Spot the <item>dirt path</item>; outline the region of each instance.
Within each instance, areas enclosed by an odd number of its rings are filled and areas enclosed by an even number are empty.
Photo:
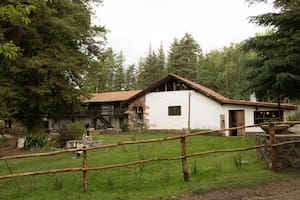
[[[218,190],[202,194],[202,195],[193,196],[188,194],[181,198],[180,200],[300,200],[300,178],[289,179],[289,180],[262,185],[249,189],[250,188],[232,189],[226,189]]]

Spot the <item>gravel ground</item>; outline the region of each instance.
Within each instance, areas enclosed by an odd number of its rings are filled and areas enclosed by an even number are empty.
[[[182,197],[180,200],[238,200],[300,200],[300,178],[295,178],[287,180],[278,182],[269,183],[264,185],[260,185],[253,188],[229,189],[225,189],[217,190],[209,192],[199,195],[192,195],[188,194]]]

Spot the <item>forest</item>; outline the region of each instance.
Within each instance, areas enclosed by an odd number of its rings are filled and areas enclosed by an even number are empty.
[[[101,3],[101,0],[1,0],[0,8],[0,119],[19,121],[31,131],[40,126],[43,116],[64,112],[74,113],[79,112],[81,108],[79,98],[95,92],[142,89],[170,73],[174,73],[208,87],[232,99],[249,99],[250,94],[255,93],[259,101],[299,103],[300,95],[300,0],[273,0],[273,5],[278,12],[264,14],[250,18],[250,22],[269,28],[263,33],[257,33],[255,37],[204,54],[200,46],[190,33],[186,32],[181,38],[174,38],[169,49],[165,49],[162,43],[159,49],[149,49],[147,55],[140,58],[138,64],[125,65],[125,58],[122,52],[116,52],[107,43],[106,38],[107,30],[105,26],[92,26],[91,19],[93,10],[91,3]],[[247,4],[261,3],[266,2],[261,0],[247,0]]]

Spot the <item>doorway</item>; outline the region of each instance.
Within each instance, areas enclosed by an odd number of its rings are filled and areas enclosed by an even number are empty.
[[[246,125],[245,124],[245,119],[244,110],[229,110],[229,128],[237,127]],[[230,136],[238,136],[245,135],[245,129],[243,128],[244,129],[232,130],[230,132]]]

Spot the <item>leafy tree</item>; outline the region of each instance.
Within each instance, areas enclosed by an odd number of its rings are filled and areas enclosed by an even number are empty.
[[[47,2],[47,0],[40,0],[38,1],[30,0],[24,4],[24,2],[16,2],[16,4],[12,4],[7,2],[7,1],[0,4],[1,5],[0,12],[0,18],[8,21],[12,23],[21,24],[26,25],[30,23],[30,18],[29,16],[32,11],[40,4]],[[3,35],[3,31],[1,28],[0,33],[0,55],[2,55],[8,58],[12,58],[16,57],[18,52],[19,52],[20,48],[16,46],[12,40],[8,41],[7,41]]]
[[[149,48],[149,50],[146,58],[141,58],[140,62],[139,63],[139,72],[137,76],[137,88],[144,88],[148,86],[165,76],[165,65],[164,58],[163,47],[161,46],[157,53]]]
[[[191,80],[195,80],[195,82],[198,78],[198,71],[200,66],[200,62],[202,54],[202,51],[198,43],[194,39],[191,34],[186,33],[183,38],[179,40],[175,38],[172,44],[171,45],[169,52],[167,65],[168,73],[174,73],[178,75],[182,76]]]
[[[273,28],[272,32],[263,35],[259,35],[248,40],[246,44],[246,49],[253,49],[257,53],[259,58],[250,63],[254,70],[250,77],[251,79],[251,86],[259,98],[264,99],[268,98],[275,99],[281,99],[287,97],[293,99],[299,98],[300,94],[300,15],[300,0],[274,0],[272,3],[278,12],[262,14],[257,16],[251,17],[251,22],[258,24],[258,25]],[[260,0],[251,0],[250,3],[260,2]]]
[[[247,76],[250,72],[250,69],[246,67],[249,60],[256,58],[256,54],[253,52],[246,52],[242,50],[243,43],[236,44],[232,44],[228,47],[224,47],[223,49],[219,50],[213,50],[205,55],[204,58],[202,67],[200,69],[200,76],[199,81],[204,85],[215,90],[220,93],[228,97],[235,99],[247,99],[250,95],[251,91],[247,90],[249,86],[249,80],[247,80]]]
[[[79,103],[77,97],[81,94],[82,80],[82,75],[92,59],[100,55],[99,43],[94,40],[93,36],[105,33],[104,27],[92,27],[90,20],[91,11],[87,0],[80,0],[76,1],[68,0],[35,1],[27,0],[22,1],[11,1],[5,0],[0,2],[1,8],[10,6],[17,7],[19,2],[25,5],[31,2],[43,2],[35,5],[35,9],[32,9],[30,13],[30,23],[26,24],[17,20],[12,20],[5,15],[1,15],[0,28],[1,26],[1,41],[13,41],[13,44],[20,49],[20,53],[11,59],[4,55],[0,55],[0,101],[1,103],[0,118],[13,118],[19,120],[31,131],[37,131],[41,125],[42,116],[59,112],[75,112]]]

